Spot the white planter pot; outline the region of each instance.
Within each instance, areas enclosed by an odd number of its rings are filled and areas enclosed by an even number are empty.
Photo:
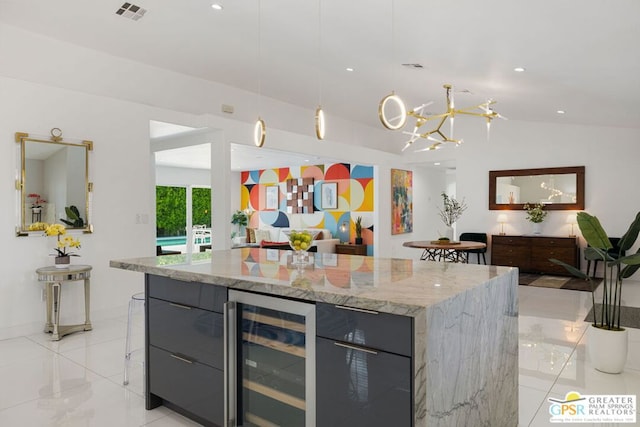
[[[602,372],[614,374],[622,372],[627,359],[628,345],[628,331],[624,329],[620,331],[613,331],[594,327],[592,323],[589,328],[588,345],[588,350],[591,362],[595,369]]]
[[[538,235],[542,234],[542,223],[532,223],[532,232],[534,235]]]
[[[452,241],[454,240],[454,236],[453,227],[445,226],[444,230],[443,231],[443,235],[440,237],[445,237]]]

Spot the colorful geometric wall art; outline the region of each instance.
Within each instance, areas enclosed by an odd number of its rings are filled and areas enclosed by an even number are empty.
[[[241,172],[240,210],[248,209],[254,212],[249,221],[250,228],[279,227],[322,228],[330,230],[333,237],[345,241],[353,242],[355,238],[355,218],[362,216],[363,232],[363,241],[368,247],[369,255],[373,254],[374,206],[374,171],[373,166],[340,163],[326,164]],[[335,184],[337,189],[335,208],[323,208],[322,193],[323,184]],[[279,186],[279,203],[277,210],[266,210],[265,190],[267,186]],[[297,201],[298,192],[294,202],[293,185],[300,190],[301,202]],[[294,207],[303,207],[302,212],[294,212]],[[304,184],[297,185],[300,178]],[[346,230],[341,232],[341,225]]]

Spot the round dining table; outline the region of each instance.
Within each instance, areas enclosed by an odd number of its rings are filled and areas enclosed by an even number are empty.
[[[403,243],[404,247],[423,249],[420,260],[451,262],[461,262],[468,263],[468,252],[466,251],[487,248],[485,243],[470,241],[457,241],[445,243],[440,243],[440,241],[410,241]]]

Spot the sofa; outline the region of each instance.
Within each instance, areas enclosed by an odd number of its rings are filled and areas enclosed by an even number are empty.
[[[284,232],[292,230],[300,231],[307,230],[312,232],[316,231],[319,232],[314,242],[317,253],[335,253],[335,246],[341,242],[338,238],[333,238],[331,231],[327,229],[311,228],[298,228],[268,227],[270,228],[247,229],[243,244],[250,245],[254,245],[269,248],[273,248],[290,249],[288,238]]]

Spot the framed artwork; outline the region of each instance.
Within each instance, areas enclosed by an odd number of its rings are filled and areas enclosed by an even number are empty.
[[[392,235],[412,232],[413,226],[412,186],[412,171],[399,170],[395,169],[391,169],[391,202],[392,210],[391,214],[392,228]]]
[[[321,207],[324,209],[337,209],[338,205],[337,196],[337,182],[331,183],[323,183],[321,187]]]
[[[279,262],[279,257],[280,251],[277,249],[266,249],[266,257],[267,261],[278,262]]]
[[[314,198],[314,178],[292,178],[286,180],[286,205],[287,213],[314,213],[314,208],[313,200]]]
[[[337,254],[333,253],[322,253],[322,262],[324,266],[329,266],[336,267],[337,265]]]
[[[279,201],[279,187],[274,185],[275,186],[269,186],[265,187],[265,210],[277,210]]]

